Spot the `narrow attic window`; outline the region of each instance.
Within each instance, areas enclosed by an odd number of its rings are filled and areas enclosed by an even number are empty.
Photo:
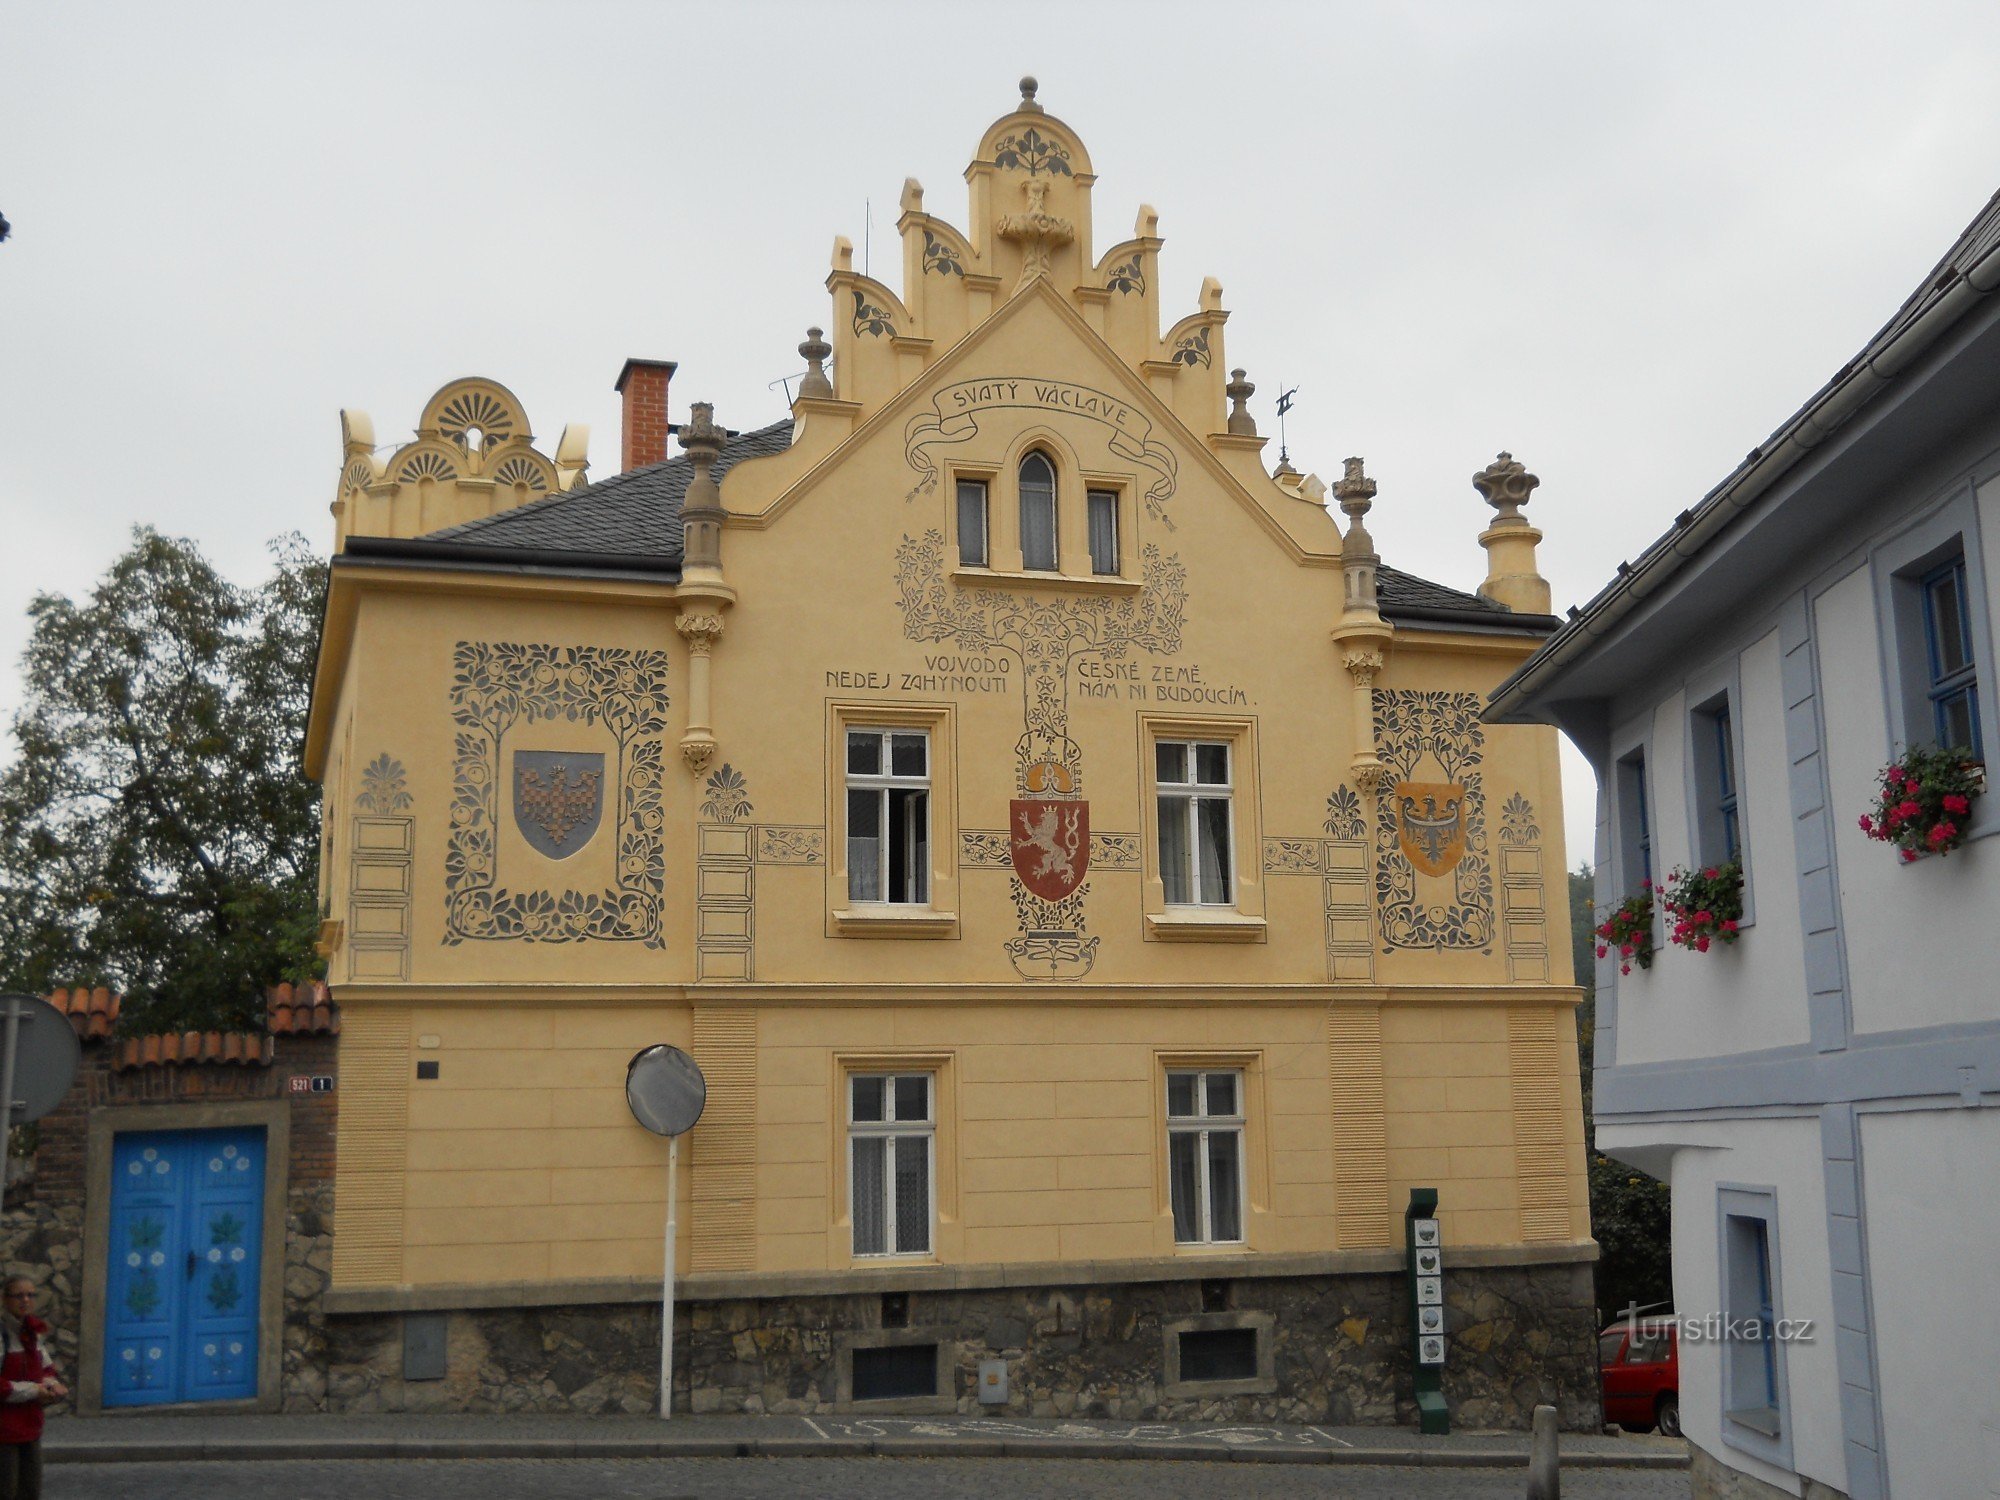
[[[1022,460],[1018,473],[1022,567],[1029,571],[1055,571],[1057,567],[1057,498],[1055,468],[1045,454],[1033,451]]]

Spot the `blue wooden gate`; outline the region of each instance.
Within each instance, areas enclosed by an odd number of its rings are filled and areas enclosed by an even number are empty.
[[[249,1398],[257,1394],[258,1317],[265,1148],[263,1128],[120,1133],[114,1143],[102,1389],[106,1407]]]

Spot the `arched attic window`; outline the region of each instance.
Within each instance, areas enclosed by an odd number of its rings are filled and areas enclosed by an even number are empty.
[[[1045,453],[1033,450],[1022,459],[1018,472],[1022,565],[1025,570],[1055,571],[1057,565],[1057,500],[1055,467]]]

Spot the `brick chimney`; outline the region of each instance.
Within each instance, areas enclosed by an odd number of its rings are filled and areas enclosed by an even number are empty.
[[[632,358],[626,361],[614,388],[622,397],[622,433],[621,472],[664,461],[669,455],[668,393],[670,380],[677,367],[674,362]]]

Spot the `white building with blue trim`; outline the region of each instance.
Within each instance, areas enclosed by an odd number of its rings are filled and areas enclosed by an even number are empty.
[[[1591,759],[1600,781],[1596,895],[1601,915],[1678,868],[1744,871],[1739,932],[1700,951],[1669,941],[1673,918],[1656,911],[1650,968],[1610,950],[1597,964],[1596,1147],[1671,1183],[1683,1426],[1695,1449],[1695,1494],[1924,1499],[2000,1493],[2000,1048],[2000,796],[1973,799],[1958,849],[1908,858],[1864,832],[1885,767],[1911,746],[1956,746],[1969,763],[2000,742],[1992,592],[2000,580],[2000,202],[1996,196],[1881,332],[1774,434],[1610,583],[1492,697],[1491,719],[1559,724]]]

